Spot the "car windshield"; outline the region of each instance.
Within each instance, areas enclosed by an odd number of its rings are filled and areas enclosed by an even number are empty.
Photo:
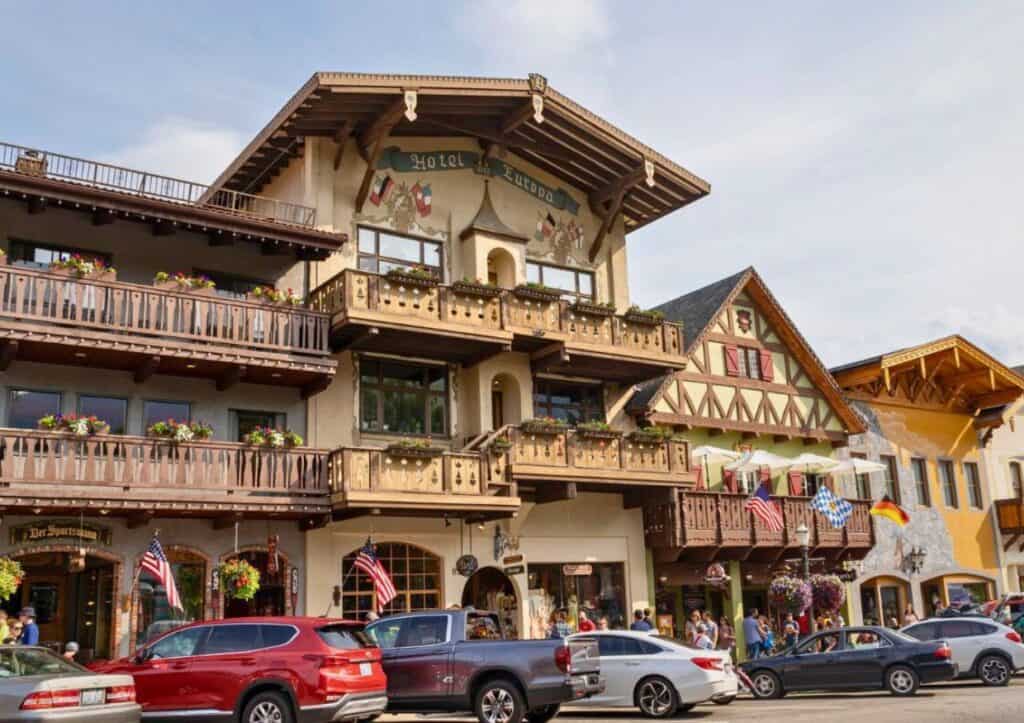
[[[0,649],[0,678],[46,675],[53,676],[84,673],[85,669],[45,649],[4,647]]]

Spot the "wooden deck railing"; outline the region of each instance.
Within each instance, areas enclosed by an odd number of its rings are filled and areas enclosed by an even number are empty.
[[[148,286],[68,276],[16,266],[0,266],[0,316],[21,322],[32,322],[138,335],[269,352],[329,357],[328,336],[330,320],[326,315],[300,307],[269,305],[211,295],[166,290]]]
[[[317,222],[315,208],[220,188],[214,189],[208,185],[31,148],[0,142],[0,169],[82,184],[98,188],[194,206],[204,206],[248,217],[313,228]]]

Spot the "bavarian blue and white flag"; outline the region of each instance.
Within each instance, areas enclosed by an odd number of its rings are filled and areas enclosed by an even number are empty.
[[[851,503],[837,496],[826,485],[821,485],[816,495],[811,499],[809,506],[825,516],[833,527],[840,528],[844,526],[852,513],[853,507]]]

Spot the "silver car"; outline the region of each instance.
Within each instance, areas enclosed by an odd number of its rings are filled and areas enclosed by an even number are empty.
[[[141,707],[135,702],[134,681],[130,675],[110,675],[96,674],[41,647],[0,645],[0,721],[34,721],[52,723],[139,723]]]

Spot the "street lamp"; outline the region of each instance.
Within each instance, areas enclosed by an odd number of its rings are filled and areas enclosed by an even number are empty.
[[[810,531],[805,523],[801,522],[795,531],[797,541],[801,548],[803,568],[803,579],[810,587],[810,568],[809,553]],[[812,587],[811,603],[808,611],[809,625],[811,633],[816,632],[816,623],[814,615],[813,596],[813,589]]]

